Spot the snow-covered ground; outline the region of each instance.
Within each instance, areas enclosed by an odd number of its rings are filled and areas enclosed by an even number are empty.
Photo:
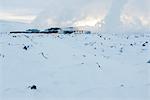
[[[0,100],[150,100],[150,63],[146,62],[150,60],[150,34],[143,34],[80,34],[62,35],[54,34],[49,35],[45,34],[0,34],[0,78],[0,90],[1,94],[0,96]],[[28,87],[33,85],[37,85],[37,90],[32,90]]]

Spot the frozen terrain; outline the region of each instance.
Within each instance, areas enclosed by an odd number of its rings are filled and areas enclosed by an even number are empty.
[[[27,29],[33,26],[29,25],[31,24],[23,23],[19,22],[9,21],[0,20],[0,33],[3,33],[1,32],[6,33],[8,31],[12,31],[23,30]]]
[[[146,63],[150,60],[150,34],[134,34],[130,35],[126,34],[102,34],[70,34],[72,35],[55,34],[46,35],[40,34],[0,34],[0,89],[0,100],[149,100],[150,96],[150,72],[149,74],[150,67],[150,63]],[[37,85],[37,90],[32,90],[28,87],[33,85]]]

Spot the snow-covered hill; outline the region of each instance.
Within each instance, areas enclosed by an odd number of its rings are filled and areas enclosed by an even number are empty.
[[[46,35],[40,34],[0,34],[0,66],[1,78],[0,82],[1,100],[148,100],[150,96],[149,94],[150,84],[149,76],[150,64],[146,62],[150,59],[149,51],[150,49],[150,34],[134,34],[130,35],[122,34],[73,34],[69,35],[57,34]],[[38,86],[36,90],[31,90],[30,86],[34,85]]]
[[[31,27],[31,25],[26,23],[17,22],[9,21],[0,20],[0,32],[8,32],[12,31],[25,30]]]

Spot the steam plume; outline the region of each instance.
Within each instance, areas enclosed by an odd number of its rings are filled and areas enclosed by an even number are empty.
[[[115,31],[119,29],[119,28],[122,24],[120,20],[121,15],[123,11],[123,9],[125,5],[127,2],[127,0],[113,0],[111,7],[108,13],[104,19],[104,22],[102,26],[103,31],[110,31],[108,32],[113,31]]]

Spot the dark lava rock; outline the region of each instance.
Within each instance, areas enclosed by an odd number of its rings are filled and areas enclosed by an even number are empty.
[[[28,87],[32,90],[36,90],[37,88],[37,86],[35,85],[33,85]]]

